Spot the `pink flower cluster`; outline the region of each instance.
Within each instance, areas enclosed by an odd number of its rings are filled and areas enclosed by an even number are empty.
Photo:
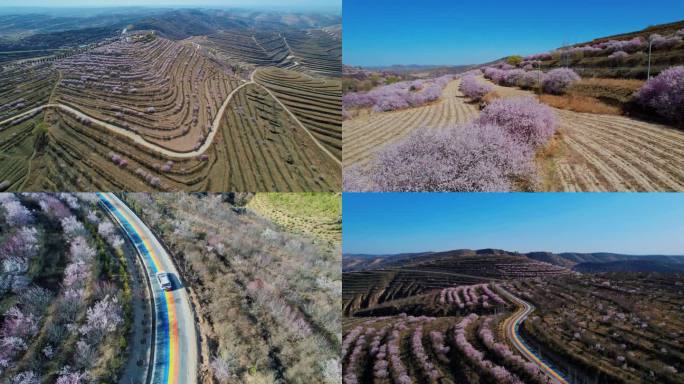
[[[488,300],[491,300],[500,305],[505,305],[505,301],[489,289],[488,284],[478,284],[472,285],[460,286],[442,289],[440,293],[439,303],[444,304],[452,304],[457,306],[461,309],[467,308],[472,309],[480,304],[484,309],[492,307]],[[481,290],[483,295],[481,295],[477,292]],[[460,299],[462,295],[463,300]]]
[[[635,95],[637,102],[642,105],[652,109],[659,115],[667,119],[680,124],[684,124],[684,66],[677,66],[668,69],[662,72],[657,76],[650,79],[639,89]]]
[[[454,340],[457,347],[470,363],[479,368],[483,373],[492,377],[497,383],[516,384],[524,384],[516,375],[509,372],[505,367],[499,366],[486,359],[483,353],[475,348],[467,339],[466,334],[466,328],[478,319],[478,315],[474,314],[470,314],[454,327]]]
[[[431,331],[429,334],[432,345],[432,347],[435,352],[438,359],[439,360],[444,363],[449,363],[449,359],[447,355],[451,348],[445,345],[444,336],[441,332],[437,331]]]
[[[477,102],[481,100],[486,94],[492,90],[492,87],[486,84],[482,84],[476,80],[475,76],[471,75],[462,77],[459,89],[465,96],[473,101]]]
[[[543,374],[535,364],[526,360],[518,354],[513,353],[506,343],[496,343],[494,335],[491,329],[492,318],[491,317],[484,320],[481,325],[478,334],[484,345],[507,364],[515,368],[516,372],[520,372],[527,376],[527,378],[539,384],[543,384]]]
[[[344,95],[342,99],[344,109],[372,107],[374,112],[382,112],[420,106],[428,103],[437,100],[448,83],[453,80],[453,76],[449,75],[445,75],[431,80],[420,80],[401,82],[391,84],[378,87],[368,92],[351,92]]]
[[[422,342],[423,330],[422,325],[418,325],[415,329],[411,338],[411,343],[412,353],[419,365],[421,370],[432,382],[436,382],[444,376],[442,374],[430,360],[423,346]]]

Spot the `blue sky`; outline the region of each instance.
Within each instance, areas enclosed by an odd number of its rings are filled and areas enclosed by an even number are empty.
[[[684,193],[449,193],[343,193],[343,252],[349,253],[390,254],[394,253],[466,249],[497,248],[511,251],[596,252],[600,251],[633,254],[684,254]]]
[[[650,25],[676,21],[684,19],[684,0],[582,0],[562,1],[534,0],[522,1],[500,0],[478,1],[430,0],[344,0],[343,9],[344,28],[343,43],[344,64],[351,65],[432,64],[474,64],[486,62],[512,54],[529,54],[546,51],[566,44],[586,41],[599,37],[638,30]]]
[[[0,7],[88,7],[128,7],[132,6],[151,7],[231,7],[257,8],[292,9],[300,10],[307,9],[331,9],[339,11],[341,7],[341,0],[94,0],[4,0],[0,0]]]

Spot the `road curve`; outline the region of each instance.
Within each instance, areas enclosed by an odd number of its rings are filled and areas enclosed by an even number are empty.
[[[145,267],[151,285],[155,311],[155,337],[149,379],[148,384],[174,384],[197,383],[198,359],[197,337],[193,312],[187,292],[178,278],[179,275],[170,256],[161,245],[152,232],[121,200],[111,193],[98,193],[101,202],[127,235],[137,250]],[[169,291],[162,290],[156,278],[156,273],[161,271],[172,273],[173,289]]]
[[[26,115],[49,108],[55,108],[104,128],[117,134],[128,138],[140,145],[169,157],[181,159],[188,158],[194,158],[204,153],[213,143],[213,139],[218,131],[223,114],[225,110],[235,93],[245,86],[252,83],[246,82],[232,90],[221,106],[212,124],[212,128],[207,137],[199,148],[195,150],[185,152],[173,151],[149,141],[140,135],[131,131],[101,120],[96,119],[84,113],[64,104],[52,103],[46,104],[32,109],[2,121],[0,121],[0,126],[9,123]]]
[[[341,167],[341,161],[335,157],[332,153],[319,142],[315,137],[299,120],[268,88],[261,84],[254,81],[256,70],[251,73],[251,81],[244,82],[230,92],[221,106],[212,124],[212,128],[207,137],[199,148],[195,150],[184,152],[173,151],[154,143],[150,142],[140,135],[131,131],[98,119],[92,117],[67,105],[56,103],[50,103],[36,107],[7,119],[0,121],[0,127],[11,122],[27,115],[41,111],[48,108],[56,108],[91,123],[102,127],[117,134],[128,138],[140,145],[169,157],[178,159],[193,158],[203,154],[213,143],[214,138],[219,129],[224,112],[235,93],[247,85],[253,84],[265,90],[290,116],[297,124],[313,141],[316,146],[320,149],[337,164]]]
[[[529,349],[522,339],[519,334],[519,326],[536,307],[515,296],[500,286],[497,286],[498,291],[508,299],[516,304],[517,308],[515,313],[504,321],[504,327],[506,336],[512,343],[517,350],[527,359],[537,365],[539,369],[547,375],[551,379],[551,383],[558,384],[568,384],[569,382],[558,372],[545,363]]]

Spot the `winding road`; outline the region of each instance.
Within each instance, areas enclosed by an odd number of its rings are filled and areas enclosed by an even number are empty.
[[[129,130],[92,117],[70,106],[59,103],[50,103],[36,107],[7,119],[0,121],[0,127],[28,115],[36,113],[48,108],[53,108],[61,110],[71,115],[95,125],[102,127],[114,133],[128,138],[137,144],[164,155],[171,158],[183,159],[196,157],[202,154],[211,147],[215,136],[219,129],[222,118],[229,103],[237,92],[244,87],[253,84],[265,90],[288,114],[305,133],[312,139],[315,145],[319,148],[337,164],[341,167],[341,161],[338,159],[317,140],[310,130],[306,128],[291,110],[283,103],[265,86],[255,81],[254,76],[258,68],[251,73],[250,81],[246,81],[231,91],[222,104],[217,113],[212,124],[212,128],[201,146],[194,150],[181,152],[170,150],[157,144],[150,142],[140,135]]]
[[[162,246],[151,231],[124,203],[112,193],[97,193],[104,207],[121,227],[136,248],[145,267],[152,290],[155,312],[155,332],[147,384],[175,384],[196,383],[198,370],[198,354],[197,337],[193,312],[187,292],[178,278],[179,274],[174,265],[170,256]],[[155,275],[162,271],[172,274],[173,289],[167,291],[162,290]]]
[[[536,307],[515,296],[500,286],[496,286],[498,291],[509,300],[515,303],[518,307],[513,315],[505,320],[503,324],[506,336],[517,350],[527,359],[537,365],[539,369],[547,375],[551,380],[550,382],[556,384],[569,384],[569,382],[557,371],[548,365],[529,348],[519,334],[519,328],[521,324]]]

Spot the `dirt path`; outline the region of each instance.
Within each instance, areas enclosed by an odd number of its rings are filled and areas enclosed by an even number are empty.
[[[623,116],[592,114],[555,109],[559,122],[558,128],[562,139],[558,157],[554,161],[554,180],[549,189],[555,191],[684,191],[684,131],[656,123],[646,122]],[[505,97],[532,96],[531,92],[495,85],[487,80],[481,79],[494,87],[497,93]]]
[[[467,103],[458,89],[461,80],[454,80],[445,87],[441,99],[430,105],[398,111],[368,114],[343,122],[343,163],[345,167],[358,164],[365,165],[372,159],[377,150],[388,144],[392,143],[409,135],[413,130],[422,128],[439,129],[449,125],[468,122],[476,116],[478,112],[477,106]]]

